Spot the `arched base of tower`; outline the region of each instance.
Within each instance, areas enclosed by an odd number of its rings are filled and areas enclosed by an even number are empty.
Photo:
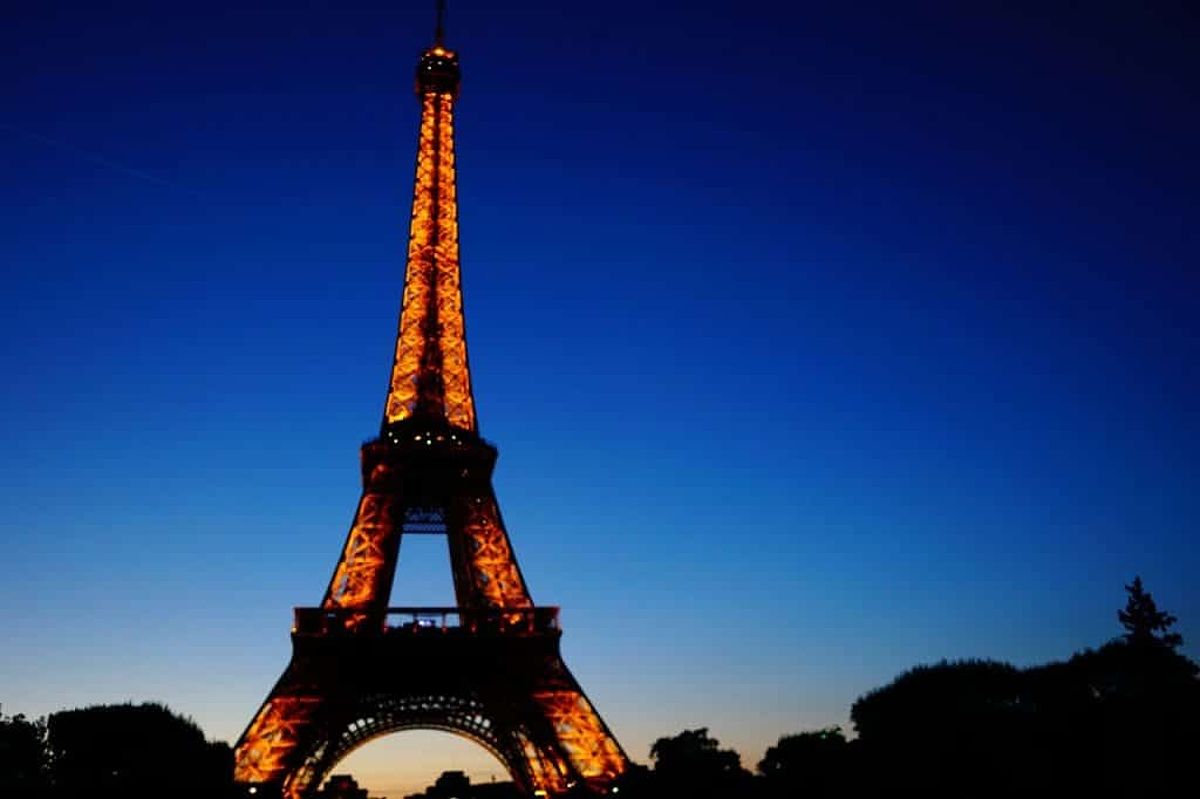
[[[495,615],[495,626],[404,625],[373,632],[347,632],[341,623],[316,632],[294,632],[292,660],[236,748],[236,778],[249,796],[301,799],[310,795],[341,760],[368,741],[398,731],[420,729],[439,730],[459,735],[484,747],[506,766],[514,782],[526,795],[555,797],[605,794],[627,767],[627,760],[560,657],[558,629],[539,628],[531,619],[551,609],[523,609]]]

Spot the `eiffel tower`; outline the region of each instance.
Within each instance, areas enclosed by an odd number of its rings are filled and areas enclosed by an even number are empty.
[[[453,114],[460,78],[458,56],[443,43],[442,6],[439,2],[436,42],[419,57],[415,87],[422,107],[403,300],[390,383],[380,435],[360,448],[363,492],[342,552],[320,606],[295,608],[292,659],[235,746],[235,779],[249,796],[299,799],[311,795],[339,761],[366,741],[400,730],[431,729],[456,733],[483,746],[506,766],[516,784],[530,796],[596,795],[609,792],[629,764],[625,754],[564,663],[559,648],[558,608],[534,605],[506,532],[490,480],[498,450],[479,436],[466,350],[458,246]],[[457,607],[388,607],[401,542],[406,534],[446,535]]]

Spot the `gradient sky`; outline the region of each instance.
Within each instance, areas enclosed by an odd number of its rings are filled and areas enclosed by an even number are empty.
[[[1178,614],[1190,656],[1200,655],[1198,444],[1200,100],[1200,24],[1186,3],[496,3],[452,1],[447,42],[460,50],[465,78],[457,116],[463,263],[471,360],[482,431],[502,452],[494,482],[534,600],[563,606],[565,658],[630,754],[645,763],[652,739],[702,725],[752,765],[780,734],[845,722],[853,699],[915,663],[970,656],[1039,663],[1115,637],[1123,583],[1139,573],[1162,606]],[[10,10],[0,31],[3,312],[0,316],[0,522],[6,578],[0,585],[0,699],[5,713],[41,714],[95,702],[156,699],[196,719],[211,737],[234,742],[288,660],[291,607],[319,601],[358,499],[357,445],[378,430],[401,288],[418,110],[410,74],[432,28],[432,2],[118,3],[27,3]],[[398,796],[452,766],[487,773],[475,748],[409,732],[367,747],[348,764],[376,791]],[[404,549],[393,604],[450,603],[446,555],[420,541]]]

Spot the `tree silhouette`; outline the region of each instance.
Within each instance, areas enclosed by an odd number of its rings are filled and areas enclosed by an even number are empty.
[[[752,776],[741,766],[739,754],[733,750],[719,748],[719,742],[709,736],[707,727],[693,730],[686,730],[673,737],[656,739],[649,753],[654,762],[654,788],[657,795],[675,797],[682,799],[720,799],[747,795]]]
[[[859,736],[857,752],[872,765],[856,770],[864,794],[893,793],[899,785],[928,797],[961,796],[991,797],[1019,792],[1018,768],[1026,753],[1021,724],[1026,716],[1021,701],[1021,672],[1009,664],[981,659],[919,666],[902,674],[891,683],[868,693],[852,704],[851,717]]]
[[[49,790],[49,760],[46,742],[46,728],[44,720],[29,721],[21,714],[7,718],[0,714],[0,797],[45,797]]]
[[[916,667],[856,701],[850,713],[859,738],[849,746],[851,779],[846,794],[919,793],[926,797],[1041,795],[1096,796],[1171,796],[1170,786],[1186,780],[1200,742],[1200,667],[1177,651],[1183,637],[1171,630],[1177,619],[1158,608],[1138,577],[1125,587],[1129,598],[1118,617],[1126,633],[1097,649],[1079,652],[1068,660],[1020,669],[990,661],[969,661]]]
[[[845,795],[846,789],[849,746],[839,726],[782,736],[775,745],[768,748],[757,769],[764,779],[764,792],[767,797],[789,797],[803,796],[815,799]]]
[[[65,799],[99,796],[111,796],[123,799],[149,799],[167,795],[184,799],[207,799],[232,795],[232,752],[226,743],[208,743],[199,727],[191,720],[175,715],[162,704],[146,703],[96,706],[51,714],[47,726],[52,775],[56,795]]]
[[[1118,619],[1126,630],[1124,637],[1131,644],[1139,646],[1163,646],[1175,649],[1182,645],[1183,641],[1181,634],[1169,631],[1177,620],[1175,616],[1163,611],[1159,611],[1150,593],[1144,590],[1140,576],[1135,576],[1133,582],[1125,587],[1128,596],[1125,609],[1118,611]]]

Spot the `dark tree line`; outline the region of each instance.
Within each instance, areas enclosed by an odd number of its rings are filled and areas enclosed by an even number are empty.
[[[764,799],[914,795],[932,798],[1024,796],[1149,797],[1176,795],[1171,786],[1193,782],[1195,757],[1200,748],[1200,668],[1177,651],[1183,638],[1172,629],[1177,619],[1161,610],[1137,578],[1127,587],[1127,604],[1117,615],[1125,634],[1095,650],[1085,650],[1064,661],[1022,669],[987,659],[919,666],[857,699],[850,713],[856,736],[849,741],[838,727],[786,735],[769,748],[753,773],[703,727],[656,740],[650,751],[652,768],[636,766],[620,782],[621,796],[677,799]],[[44,720],[0,716],[0,796],[30,799],[83,799],[89,797],[216,799],[233,795],[231,747],[207,741],[196,724],[156,704],[125,704],[59,712]]]
[[[1127,604],[1117,615],[1125,634],[1098,649],[1079,652],[1068,660],[1022,669],[997,661],[973,660],[916,667],[856,700],[850,713],[856,737],[849,741],[838,727],[784,736],[766,752],[754,775],[742,766],[736,752],[725,750],[704,728],[657,740],[651,750],[653,768],[632,774],[621,792],[634,797],[677,797],[681,799],[904,796],[997,798],[1019,796],[1152,797],[1177,795],[1172,786],[1194,784],[1196,754],[1200,751],[1200,683],[1197,665],[1177,651],[1183,638],[1171,630],[1177,619],[1160,610],[1137,578],[1127,587]]]
[[[49,761],[46,746],[45,722],[41,720],[31,722],[22,715],[6,718],[0,713],[0,796],[19,796],[40,797],[49,787]]]
[[[1084,650],[1068,660],[1024,669],[990,661],[947,663],[910,670],[889,684],[862,697],[852,707],[851,718],[855,726],[862,787],[871,793],[892,781],[921,786],[926,795],[1008,796],[1034,793],[1039,795],[1166,796],[1170,786],[1186,776],[1200,745],[1200,684],[1197,665],[1177,651],[1183,638],[1170,630],[1176,619],[1160,611],[1137,578],[1127,587],[1127,605],[1118,615],[1125,635],[1095,650]]]
[[[174,714],[159,703],[96,706],[54,713],[44,721],[30,722],[20,715],[10,718],[0,717],[0,796],[27,799],[92,799],[97,796],[124,799],[159,799],[166,795],[183,799],[221,799],[232,795],[232,752],[228,744],[209,742],[195,722]]]

